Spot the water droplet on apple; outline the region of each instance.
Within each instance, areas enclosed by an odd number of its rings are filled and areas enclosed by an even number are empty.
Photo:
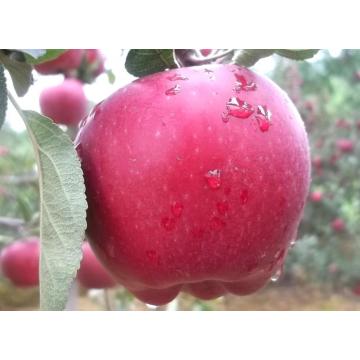
[[[293,248],[296,244],[296,239],[292,239],[290,243],[290,249]]]
[[[226,215],[228,213],[229,209],[229,205],[228,201],[224,200],[225,201],[221,201],[216,204],[217,209],[220,215]]]
[[[257,85],[252,81],[248,82],[244,76],[238,73],[234,73],[235,79],[236,77],[236,82],[234,90],[237,92],[244,91],[253,91],[257,89]]]
[[[179,93],[181,88],[180,85],[176,84],[175,86],[165,91],[165,94],[169,96],[170,95],[175,95]]]
[[[262,132],[267,132],[269,129],[271,125],[271,118],[272,114],[271,114],[270,110],[268,110],[266,106],[264,106],[258,105],[257,111],[257,115],[255,117],[257,121],[259,128]]]
[[[216,189],[220,188],[221,184],[221,171],[218,169],[214,169],[216,170],[210,170],[205,174],[205,178],[209,187],[212,189]]]
[[[218,217],[215,216],[211,219],[210,224],[211,229],[218,231],[222,229],[226,224],[225,222]]]
[[[168,80],[173,81],[182,81],[189,80],[189,78],[180,74],[179,74],[176,73],[172,75],[167,77]]]
[[[178,202],[174,202],[171,206],[171,210],[173,215],[176,217],[180,217],[182,214],[184,208],[183,204],[182,204]]]
[[[283,266],[280,266],[273,274],[271,277],[271,281],[274,282],[278,281],[281,276],[283,272]]]
[[[251,116],[254,112],[254,110],[252,106],[245,101],[239,99],[239,98],[235,97],[231,97],[227,103],[226,106],[228,114],[229,115],[236,117],[236,118],[245,119]]]
[[[228,111],[224,111],[221,115],[222,120],[224,123],[228,123],[230,119],[230,116]]]
[[[210,80],[213,80],[214,78],[214,71],[206,68],[205,67],[204,72],[208,74]]]
[[[249,198],[248,190],[246,189],[242,190],[241,189],[240,196],[240,203],[243,205],[247,203]]]
[[[161,224],[165,230],[170,231],[172,231],[175,227],[175,219],[170,217],[165,217],[161,220]]]

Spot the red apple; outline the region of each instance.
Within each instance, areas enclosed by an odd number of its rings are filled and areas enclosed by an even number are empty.
[[[80,268],[77,275],[77,278],[82,286],[89,289],[95,289],[110,288],[115,286],[117,284],[113,278],[102,265],[96,257],[91,248],[87,242],[82,245],[83,253],[83,258],[81,262]]]
[[[84,54],[84,49],[71,49],[66,51],[59,56],[53,60],[48,61],[34,66],[38,73],[45,75],[62,73],[66,73],[72,70],[74,70],[80,67]]]
[[[352,289],[351,289],[353,294],[357,296],[360,296],[360,283],[356,283],[358,284],[354,285]]]
[[[331,225],[332,229],[336,232],[341,232],[345,230],[345,223],[343,219],[339,218],[335,218],[331,223]]]
[[[35,237],[28,238],[22,239],[16,241],[2,249],[0,256],[0,265],[3,275],[9,279],[15,286],[22,287],[34,287],[39,285],[39,239]]]
[[[336,127],[339,128],[346,129],[350,129],[351,127],[350,123],[345,119],[341,118],[336,121]]]
[[[62,84],[44,89],[40,95],[40,104],[41,112],[46,116],[50,117],[55,123],[74,126],[78,124],[87,113],[87,100],[84,92],[82,83],[75,79],[65,79]]]
[[[287,95],[270,80],[247,69],[234,65],[208,65],[172,70],[144,77],[124,87],[96,106],[83,123],[75,143],[84,170],[89,208],[87,233],[94,251],[102,262],[123,285],[144,302],[156,305],[168,303],[182,290],[204,299],[214,298],[229,292],[240,295],[249,294],[264,286],[282,264],[300,221],[310,182],[310,163],[308,141],[303,122]]]
[[[320,191],[314,191],[310,194],[310,198],[312,202],[321,202],[321,201],[323,198],[323,193]]]
[[[210,54],[212,51],[212,49],[201,49],[200,52],[202,55],[206,57],[206,56],[210,55]]]
[[[89,68],[89,72],[95,77],[96,77],[105,71],[104,62],[105,60],[103,54],[97,49],[87,49],[85,55],[86,61]]]
[[[354,145],[352,140],[348,139],[339,139],[338,141],[337,139],[336,145],[339,150],[344,153],[349,153],[353,152],[354,148]]]
[[[3,146],[0,145],[0,156],[4,156],[8,154],[9,153],[9,149],[7,147]]]

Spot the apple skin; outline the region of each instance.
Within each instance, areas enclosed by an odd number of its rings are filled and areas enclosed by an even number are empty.
[[[77,276],[78,281],[84,288],[91,289],[100,289],[111,288],[115,286],[116,282],[113,278],[97,259],[90,246],[86,241],[82,247],[83,254],[83,258]]]
[[[84,117],[87,113],[87,100],[84,92],[82,83],[75,79],[65,79],[62,84],[47,88],[46,88],[41,92],[39,101],[42,114],[52,119],[56,123],[71,126],[77,125]]]
[[[11,281],[16,287],[35,287],[39,285],[39,239],[35,237],[31,237],[29,238],[21,239],[14,242],[2,249],[0,256],[0,265],[3,275]]]
[[[247,69],[234,65],[208,65],[172,70],[144,77],[120,89],[94,108],[82,125],[75,143],[84,171],[88,203],[87,234],[91,245],[98,257],[118,281],[144,302],[159,305],[169,302],[182,290],[202,299],[213,299],[228,292],[240,295],[250,294],[263,287],[282,264],[300,221],[310,182],[310,163],[308,139],[300,115],[286,94],[270,80]],[[230,98],[236,96],[246,101],[256,109],[257,105],[266,106],[272,113],[271,124],[264,124],[261,116],[255,112],[245,119],[232,116],[224,118],[224,111]],[[255,83],[257,89],[235,92],[242,75],[248,84]],[[242,117],[249,112],[247,108],[240,112]]]
[[[66,51],[56,58],[56,59],[45,62],[34,66],[37,72],[43,75],[49,75],[61,73],[66,73],[72,70],[74,70],[80,67],[84,54],[84,49],[71,49]]]

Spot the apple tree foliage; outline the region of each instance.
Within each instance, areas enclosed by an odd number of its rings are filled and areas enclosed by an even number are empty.
[[[301,113],[309,135],[312,157],[312,185],[302,224],[299,231],[297,244],[289,254],[285,271],[285,280],[310,281],[327,284],[335,289],[344,286],[355,286],[360,280],[360,144],[359,140],[360,134],[360,76],[360,52],[356,50],[344,50],[337,56],[332,56],[326,50],[319,53],[320,60],[315,62],[290,62],[280,59],[273,73],[273,78],[290,96]],[[343,226],[337,228],[332,225],[335,219],[341,219]],[[321,194],[321,199],[312,198],[312,193]],[[341,148],[341,144],[345,139],[349,147]]]

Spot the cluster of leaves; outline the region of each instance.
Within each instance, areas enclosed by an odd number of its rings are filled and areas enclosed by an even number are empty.
[[[301,112],[309,135],[312,157],[312,183],[309,197],[296,245],[289,255],[285,272],[285,278],[293,277],[298,280],[326,283],[336,288],[354,285],[360,281],[360,147],[359,139],[360,133],[360,99],[357,94],[360,90],[359,72],[360,68],[360,53],[356,51],[343,51],[338,57],[333,57],[324,50],[321,60],[313,63],[291,63],[280,60],[274,72],[274,79],[286,90]],[[342,150],[338,143],[345,139],[348,144],[352,144],[352,149]],[[340,219],[344,226],[337,229],[332,223],[336,219]]]

